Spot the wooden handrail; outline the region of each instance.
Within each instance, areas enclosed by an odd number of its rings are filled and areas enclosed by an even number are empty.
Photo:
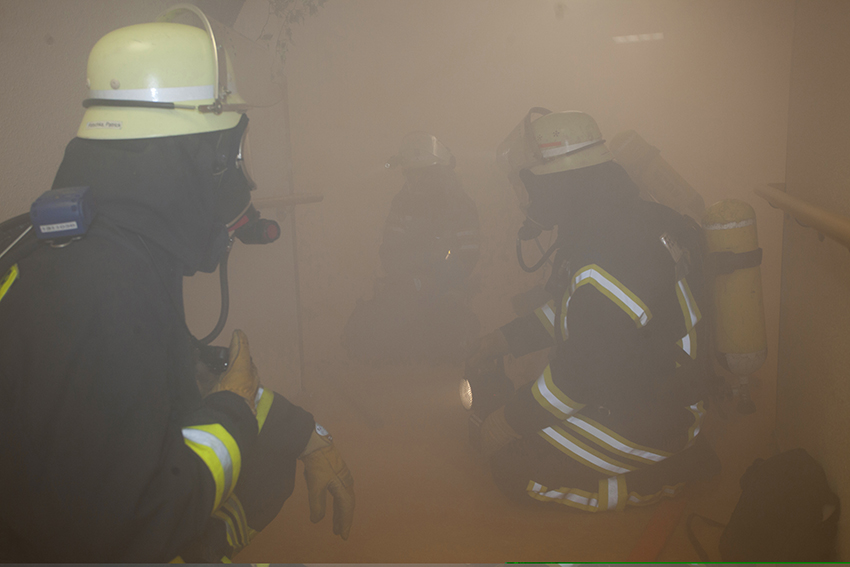
[[[798,198],[789,195],[773,185],[758,187],[753,191],[758,195],[764,198],[771,205],[781,209],[796,219],[800,224],[809,227],[830,238],[850,249],[850,218],[830,212],[806,202]]]

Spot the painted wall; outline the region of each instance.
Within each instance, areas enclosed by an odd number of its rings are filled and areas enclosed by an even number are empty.
[[[815,231],[786,218],[784,226],[777,420],[778,439],[783,448],[804,447],[825,467],[831,486],[845,504],[850,501],[850,382],[847,378],[850,365],[850,254],[846,248],[828,239],[821,241]],[[797,2],[789,113],[787,168],[787,193],[817,206],[850,218],[850,141],[846,135],[850,126],[850,102],[846,94],[850,84],[850,43],[846,31],[850,25],[850,3],[835,1]],[[844,513],[839,528],[839,560],[850,560],[850,523]]]

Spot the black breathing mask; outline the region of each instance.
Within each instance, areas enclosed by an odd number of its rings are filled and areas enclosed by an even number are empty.
[[[526,265],[522,252],[522,241],[535,240],[543,231],[554,230],[558,220],[558,188],[545,176],[534,175],[529,169],[524,169],[519,172],[519,177],[526,189],[528,196],[528,205],[526,209],[526,218],[517,234],[516,247],[518,263],[525,272],[533,272],[539,269],[549,258],[558,246],[557,240],[543,255],[537,263],[530,267]]]

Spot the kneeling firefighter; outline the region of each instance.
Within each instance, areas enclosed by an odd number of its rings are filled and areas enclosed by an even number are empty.
[[[304,410],[261,386],[245,334],[235,330],[224,363],[228,366],[204,398],[196,382],[194,351],[199,345],[185,325],[181,279],[200,271],[212,273],[242,227],[256,221],[243,152],[248,119],[244,102],[237,94],[227,53],[218,45],[205,15],[192,5],[165,13],[163,21],[183,9],[197,14],[207,29],[164,21],[124,27],[106,35],[93,47],[88,63],[89,99],[77,137],[69,143],[44,209],[33,207],[33,233],[61,232],[72,223],[39,224],[45,209],[52,213],[69,191],[96,213],[85,234],[47,244],[24,239],[1,257],[3,282],[0,304],[0,483],[4,493],[0,510],[0,560],[18,562],[207,562],[228,560],[273,519],[294,488],[296,459],[303,460],[313,522],[323,518],[328,490],[334,498],[333,532],[347,540],[354,510],[353,478],[327,432]]]
[[[538,378],[507,394],[505,404],[483,417],[479,444],[489,458],[494,479],[505,494],[527,502],[555,502],[588,511],[622,510],[628,505],[642,505],[675,495],[685,482],[718,472],[719,462],[699,431],[705,414],[705,366],[700,227],[664,205],[640,200],[638,189],[611,156],[594,119],[582,112],[554,112],[534,107],[499,148],[499,160],[526,197],[526,220],[518,238],[531,239],[542,230],[558,228],[552,272],[546,287],[552,299],[527,316],[520,317],[478,340],[467,362],[467,376],[474,376],[508,353],[516,357],[551,346],[549,365]]]

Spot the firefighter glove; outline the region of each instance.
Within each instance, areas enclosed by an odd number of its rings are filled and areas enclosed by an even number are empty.
[[[481,448],[484,455],[489,457],[513,440],[521,438],[520,436],[506,421],[503,406],[490,414],[484,421],[481,427]]]
[[[346,464],[327,433],[318,424],[300,458],[304,462],[305,468],[304,473],[307,485],[310,510],[310,518],[313,523],[317,523],[325,516],[327,491],[333,497],[333,534],[341,536],[344,541],[348,539],[353,519],[355,504],[354,483],[353,478]]]
[[[234,392],[246,400],[252,411],[256,413],[255,407],[258,390],[260,385],[256,366],[254,365],[250,354],[247,337],[242,330],[237,329],[233,333],[229,350],[229,361],[228,370],[222,375],[221,380],[213,387],[213,392],[224,391]]]

